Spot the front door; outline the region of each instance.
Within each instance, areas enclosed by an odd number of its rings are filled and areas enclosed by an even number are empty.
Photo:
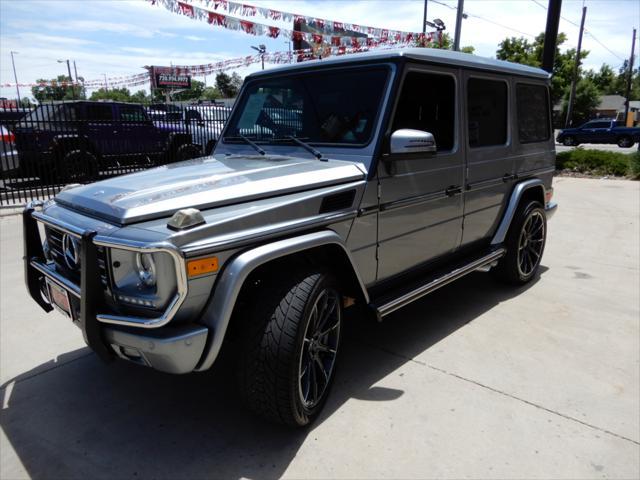
[[[378,280],[383,280],[448,253],[457,248],[460,242],[463,210],[463,199],[462,190],[464,171],[464,152],[460,147],[456,70],[436,67],[422,68],[416,66],[407,68],[402,82],[399,99],[392,117],[390,132],[402,129],[414,129],[433,133],[438,152],[419,154],[384,154],[378,166],[378,175],[380,184],[379,239],[379,259]]]

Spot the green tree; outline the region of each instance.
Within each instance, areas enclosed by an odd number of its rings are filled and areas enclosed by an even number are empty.
[[[193,79],[191,81],[191,88],[185,90],[179,91],[171,95],[172,100],[181,101],[195,100],[201,98],[205,88],[204,82]]]
[[[202,99],[211,101],[222,97],[221,93],[220,92],[217,88],[213,87],[205,87],[205,88],[202,95]]]
[[[594,117],[595,111],[600,102],[600,92],[596,84],[590,78],[583,78],[576,84],[576,93],[573,108],[571,125],[574,126],[580,125],[585,122]],[[563,103],[562,118],[564,121],[568,108],[569,92],[567,92]]]
[[[35,81],[38,83],[45,83],[48,85],[42,86],[35,86],[31,89],[33,97],[40,103],[48,101],[70,100],[74,98],[78,99],[82,99],[86,98],[86,94],[85,89],[81,86],[70,86],[71,78],[65,75],[60,75],[55,79],[48,80],[44,79],[39,79]],[[85,79],[79,78],[79,81],[81,82]],[[67,83],[67,85],[62,84]]]
[[[440,49],[444,49],[449,50],[453,48],[453,38],[447,32],[443,32],[441,34],[435,33],[433,41],[424,43],[416,42],[416,46],[426,47]],[[473,54],[476,49],[472,46],[465,46],[460,49],[461,52]]]
[[[130,96],[131,100],[131,102],[145,104],[150,102],[150,96],[143,90],[139,90]]]
[[[511,37],[504,40],[500,43],[495,56],[499,59],[537,67],[541,67],[544,44],[544,33],[540,33],[532,42],[522,37]],[[566,40],[566,34],[560,33],[557,39],[556,49],[552,74],[551,95],[552,104],[556,105],[562,100],[569,88],[573,77],[573,72],[576,55],[576,49],[571,49],[561,52],[560,47]],[[589,51],[583,50],[580,56],[583,61],[588,55]]]
[[[110,100],[124,102],[131,102],[131,94],[128,88],[124,87],[119,88],[111,88],[109,89],[101,88],[93,92],[90,97],[90,100]]]
[[[602,94],[611,94],[615,87],[616,75],[613,69],[608,64],[603,64],[597,72],[593,70],[585,71],[584,78],[591,80]]]
[[[235,90],[235,95],[232,96],[237,96],[237,95],[241,88],[243,83],[243,79],[237,72],[233,72],[231,76],[231,85],[234,90]]]
[[[230,76],[224,72],[221,72],[216,75],[215,80],[217,90],[221,93],[224,98],[231,98],[237,95],[237,91],[232,84]]]

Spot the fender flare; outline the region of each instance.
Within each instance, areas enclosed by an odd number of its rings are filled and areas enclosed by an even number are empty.
[[[248,276],[258,267],[276,259],[316,247],[335,245],[339,246],[344,252],[349,261],[361,288],[365,301],[369,302],[368,293],[349,252],[342,240],[334,231],[324,230],[262,245],[239,254],[225,266],[220,278],[216,281],[213,294],[206,305],[202,315],[205,325],[211,330],[203,356],[195,370],[202,371],[209,369],[213,364],[221,348],[235,305],[238,296]]]
[[[545,193],[545,187],[543,181],[537,178],[521,181],[514,188],[510,197],[502,219],[491,242],[491,245],[498,245],[504,243],[506,236],[523,194],[528,190],[534,188],[538,188],[542,190],[542,197],[544,203]]]

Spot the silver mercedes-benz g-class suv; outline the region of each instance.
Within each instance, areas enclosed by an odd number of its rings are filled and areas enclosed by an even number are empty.
[[[547,220],[556,207],[551,201],[555,155],[550,113],[549,75],[540,69],[454,52],[421,48],[367,53],[293,65],[249,75],[212,156],[62,190],[52,201],[31,203],[24,211],[25,278],[31,297],[46,311],[59,310],[82,330],[86,343],[105,361],[117,357],[170,373],[200,372],[212,367],[224,343],[237,353],[239,389],[249,408],[269,419],[294,426],[307,424],[317,416],[327,396],[339,355],[345,308],[379,319],[472,271],[490,271],[513,285],[529,282],[538,272],[547,234]]]

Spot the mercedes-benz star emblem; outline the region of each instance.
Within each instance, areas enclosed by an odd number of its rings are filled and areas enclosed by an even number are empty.
[[[64,259],[66,264],[70,269],[75,270],[80,267],[80,245],[77,238],[68,234],[64,234],[62,239],[64,254]]]

